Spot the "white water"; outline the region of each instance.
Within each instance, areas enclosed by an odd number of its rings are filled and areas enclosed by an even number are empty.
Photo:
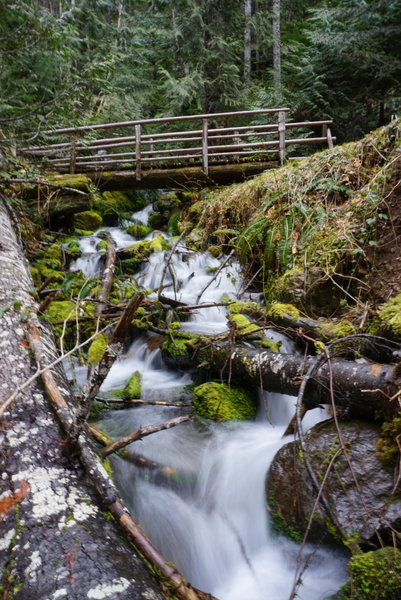
[[[133,445],[132,450],[181,472],[181,482],[168,487],[153,484],[149,473],[117,458],[113,459],[116,481],[126,502],[146,533],[165,555],[193,585],[213,594],[221,600],[288,600],[293,583],[299,549],[298,545],[270,531],[266,502],[265,477],[273,456],[283,443],[281,436],[293,413],[295,399],[281,395],[261,393],[261,408],[256,421],[243,423],[232,422],[223,424],[197,421],[154,434]],[[135,341],[125,356],[115,363],[103,386],[103,391],[122,387],[133,371],[140,370],[143,380],[142,399],[180,400],[184,386],[191,382],[191,376],[167,369],[158,350],[149,350],[146,337]],[[207,255],[199,255],[184,248],[172,259],[172,273],[166,274],[163,284],[176,284],[163,289],[163,294],[190,304],[196,303],[199,295],[213,276],[208,270],[219,268],[220,261]],[[344,579],[344,559],[330,551],[307,547],[305,553],[316,552],[312,564],[303,575],[297,598],[305,600],[321,600],[338,589]],[[147,424],[162,421],[184,413],[186,408],[145,407],[111,412],[102,420],[101,428],[114,437],[119,437]],[[216,302],[228,296],[233,299],[240,288],[239,266],[233,263],[221,271],[201,297],[201,302]],[[183,326],[187,330],[205,333],[216,333],[227,329],[225,308],[214,307],[200,310]],[[161,281],[165,252],[152,255],[137,277],[146,289],[157,289]],[[291,342],[282,338],[282,351],[293,352]],[[268,332],[276,340],[278,333]],[[92,257],[82,257],[88,264]],[[311,414],[312,421],[320,418]]]

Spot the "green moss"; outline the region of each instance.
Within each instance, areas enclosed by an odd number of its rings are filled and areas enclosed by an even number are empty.
[[[344,600],[374,600],[398,600],[401,596],[401,551],[392,547],[385,547],[380,549],[362,554],[353,555],[348,564],[348,568],[350,575],[350,580],[343,586],[341,598]]]
[[[326,322],[321,324],[319,328],[319,333],[324,341],[331,340],[349,336],[355,334],[357,331],[354,325],[350,321],[346,320],[343,320],[336,323],[330,322]]]
[[[92,182],[90,178],[84,175],[80,174],[64,174],[60,175],[53,175],[48,177],[48,181],[56,184],[62,186],[78,189],[82,191],[90,191],[93,186]]]
[[[145,238],[152,230],[151,228],[145,225],[135,224],[131,224],[126,228],[126,232],[130,235],[131,235],[135,238],[140,239]]]
[[[259,331],[260,327],[251,322],[245,315],[239,314],[235,314],[233,315],[231,314],[227,317],[230,323],[238,333],[250,333],[254,331]]]
[[[282,318],[287,315],[292,318],[296,320],[300,318],[300,312],[296,307],[291,304],[273,303],[266,311],[267,316],[278,318]]]
[[[123,390],[121,398],[129,400],[130,399],[141,399],[142,386],[141,381],[142,380],[141,375],[139,371],[135,371],[129,378],[126,385]]]
[[[261,310],[256,302],[244,302],[236,301],[229,305],[228,308],[229,313],[233,315],[236,314],[251,314],[255,312]]]
[[[45,314],[49,321],[53,323],[67,320],[68,319],[75,319],[75,315],[77,308],[77,306],[75,302],[68,300],[62,301],[54,301],[46,308]]]
[[[392,332],[396,337],[401,337],[401,292],[395,296],[382,305],[378,312],[378,316],[384,328]]]
[[[229,386],[223,383],[209,382],[196,387],[194,391],[193,408],[195,413],[203,417],[216,421],[239,420],[245,420],[254,419],[256,412],[256,404],[250,392],[244,389]]]
[[[401,435],[401,412],[399,412],[391,421],[383,423],[381,430],[381,436],[376,442],[376,449],[379,459],[384,463],[388,465],[395,465],[398,460],[399,454],[399,447],[397,441]]]
[[[82,211],[84,212],[76,213],[73,217],[73,222],[74,230],[80,230],[93,231],[97,229],[101,226],[103,221],[101,216],[97,212],[92,210]]]
[[[77,236],[89,236],[94,235],[94,231],[90,230],[79,229],[75,229],[74,232]]]
[[[63,252],[61,246],[57,244],[52,244],[46,248],[44,255],[47,259],[52,259],[58,261],[62,261],[63,259]]]
[[[103,334],[99,334],[92,342],[89,347],[88,352],[88,364],[91,365],[98,364],[102,358],[107,349],[108,344],[108,340],[107,336]]]
[[[65,277],[65,273],[61,271],[55,269],[48,266],[43,262],[37,262],[32,265],[38,270],[38,271],[42,281],[44,281],[49,278],[52,277],[54,281],[63,281]]]
[[[207,252],[209,252],[213,257],[217,258],[221,253],[221,248],[218,246],[214,245],[207,247]]]
[[[188,355],[188,346],[189,340],[180,338],[173,339],[169,339],[162,343],[161,349],[167,353],[170,356],[177,359],[184,357]]]
[[[266,337],[264,337],[261,344],[262,347],[272,352],[279,353],[282,343],[280,342],[275,342]]]
[[[278,533],[282,534],[287,537],[298,543],[302,542],[302,536],[296,527],[296,524],[292,525],[285,519],[281,511],[277,507],[275,502],[273,498],[269,496],[269,503],[271,523],[272,530]]]

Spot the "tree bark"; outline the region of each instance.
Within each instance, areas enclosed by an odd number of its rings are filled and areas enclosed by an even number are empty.
[[[252,384],[270,391],[297,396],[302,377],[315,362],[316,369],[307,385],[304,401],[308,409],[314,408],[322,404],[331,404],[330,379],[334,381],[334,399],[337,405],[343,408],[350,417],[366,418],[375,420],[378,415],[390,416],[399,410],[399,403],[396,397],[401,384],[401,376],[397,366],[375,363],[358,363],[354,361],[339,360],[321,361],[321,357],[306,357],[289,354],[281,354],[216,340],[206,345],[204,339],[190,359],[190,363],[202,365],[202,369],[207,368],[224,380],[232,380],[242,384]]]
[[[274,95],[275,103],[279,106],[281,102],[282,91],[281,78],[281,42],[280,19],[280,10],[281,12],[280,0],[273,0],[273,64],[274,86]]]
[[[0,423],[0,470],[2,474],[0,481],[0,581],[5,597],[15,600],[52,600],[58,598],[72,600],[100,597],[117,597],[122,600],[164,599],[159,582],[151,575],[133,549],[120,534],[115,524],[103,516],[103,508],[94,489],[76,456],[66,456],[65,437],[48,403],[41,381],[37,378],[30,387],[22,391],[6,411]],[[27,264],[14,233],[4,204],[0,202],[0,304],[1,308],[0,329],[0,391],[3,400],[36,371],[26,340],[25,319],[27,312],[35,313],[37,306],[32,295],[33,285]],[[62,368],[58,366],[52,370],[62,394],[74,415],[74,402]],[[51,333],[43,323],[38,322],[47,360],[51,363],[56,357],[56,350]]]
[[[249,95],[250,88],[251,70],[251,50],[252,34],[251,27],[252,5],[252,0],[244,0],[244,15],[245,19],[244,26],[244,89],[245,95]]]

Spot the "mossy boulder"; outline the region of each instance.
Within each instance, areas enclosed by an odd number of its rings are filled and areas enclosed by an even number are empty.
[[[348,569],[350,576],[349,580],[342,588],[340,593],[335,596],[338,600],[399,600],[401,597],[401,551],[396,548],[388,546],[380,549],[362,554],[357,554],[352,557],[348,564]]]
[[[112,225],[116,225],[123,214],[133,212],[133,204],[128,194],[120,191],[106,191],[96,197],[95,208],[102,217],[105,224]]]
[[[252,395],[248,390],[235,387],[229,387],[226,383],[209,382],[198,386],[194,389],[193,408],[195,413],[200,416],[206,418],[216,421],[241,420],[249,420],[254,418],[256,414],[256,404]]]
[[[124,399],[140,399],[142,390],[142,379],[141,375],[138,371],[134,371],[129,378],[125,386],[121,397]]]
[[[135,224],[130,224],[126,229],[126,231],[130,236],[131,234],[134,238],[141,239],[145,238],[152,230],[151,227],[145,226],[147,225]]]
[[[176,194],[172,192],[168,192],[161,195],[153,204],[153,211],[149,216],[149,225],[154,229],[166,229],[172,216],[178,214],[182,203]],[[171,227],[172,229],[172,223],[170,223]]]
[[[93,231],[99,228],[102,224],[102,217],[97,212],[92,210],[80,212],[75,214],[73,218],[73,222],[74,230],[78,230]]]
[[[124,388],[112,390],[106,394],[106,397],[115,398],[120,398],[126,400],[140,399],[142,391],[142,377],[139,371],[136,371],[131,374]]]
[[[333,461],[325,483],[324,492],[327,500],[338,520],[345,536],[363,544],[377,544],[377,532],[385,539],[391,539],[391,530],[398,530],[401,524],[401,498],[400,493],[393,495],[393,470],[384,466],[380,461],[376,453],[375,444],[380,434],[380,428],[375,425],[357,421],[341,425],[341,440],[334,424],[328,422],[324,425],[320,423],[309,431],[305,441],[305,450],[318,481],[321,482],[326,473],[329,463]],[[275,456],[271,464],[266,480],[266,494],[270,508],[273,523],[284,532],[292,531],[303,537],[316,497],[316,493],[306,469],[304,455],[298,442],[291,442],[282,447]],[[314,540],[342,541],[322,507],[317,507],[308,538]],[[356,487],[354,475],[359,483]]]

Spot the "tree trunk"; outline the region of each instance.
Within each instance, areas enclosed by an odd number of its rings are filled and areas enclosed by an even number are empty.
[[[333,397],[337,405],[342,407],[350,417],[376,419],[378,415],[389,416],[399,410],[398,400],[394,396],[399,392],[401,377],[396,366],[374,363],[358,363],[354,361],[332,360],[320,363],[321,357],[306,357],[272,352],[214,340],[207,345],[204,341],[190,358],[191,365],[198,363],[203,369],[207,366],[211,371],[223,379],[241,384],[252,384],[271,391],[297,396],[302,378],[311,366],[316,362],[316,371],[308,382],[304,402],[308,409],[314,408],[322,404],[331,404],[331,379],[333,382]]]
[[[244,26],[244,91],[246,95],[249,95],[250,88],[251,70],[251,43],[252,39],[251,30],[252,2],[252,0],[244,0],[244,15],[245,19]]]
[[[273,0],[273,63],[274,85],[274,94],[275,102],[278,107],[281,102],[282,89],[281,82],[281,43],[280,20],[280,13],[281,9],[280,4],[280,0]]]
[[[121,600],[164,599],[159,583],[148,571],[141,560],[119,532],[115,524],[105,517],[96,493],[76,456],[69,456],[64,435],[48,403],[41,382],[38,377],[31,386],[21,391],[6,411],[0,423],[1,452],[0,457],[0,520],[1,526],[0,549],[0,587],[3,591],[3,597],[15,600],[50,600],[56,598],[74,600],[101,597],[117,597]],[[37,307],[32,295],[33,285],[26,262],[13,231],[4,203],[0,203],[0,282],[1,296],[0,341],[1,351],[0,384],[2,402],[35,372],[35,366],[26,342],[25,315],[30,311],[34,320]],[[38,323],[48,363],[52,362],[57,356],[52,335],[43,323]],[[52,370],[60,390],[74,413],[74,402],[62,368],[57,367]]]

